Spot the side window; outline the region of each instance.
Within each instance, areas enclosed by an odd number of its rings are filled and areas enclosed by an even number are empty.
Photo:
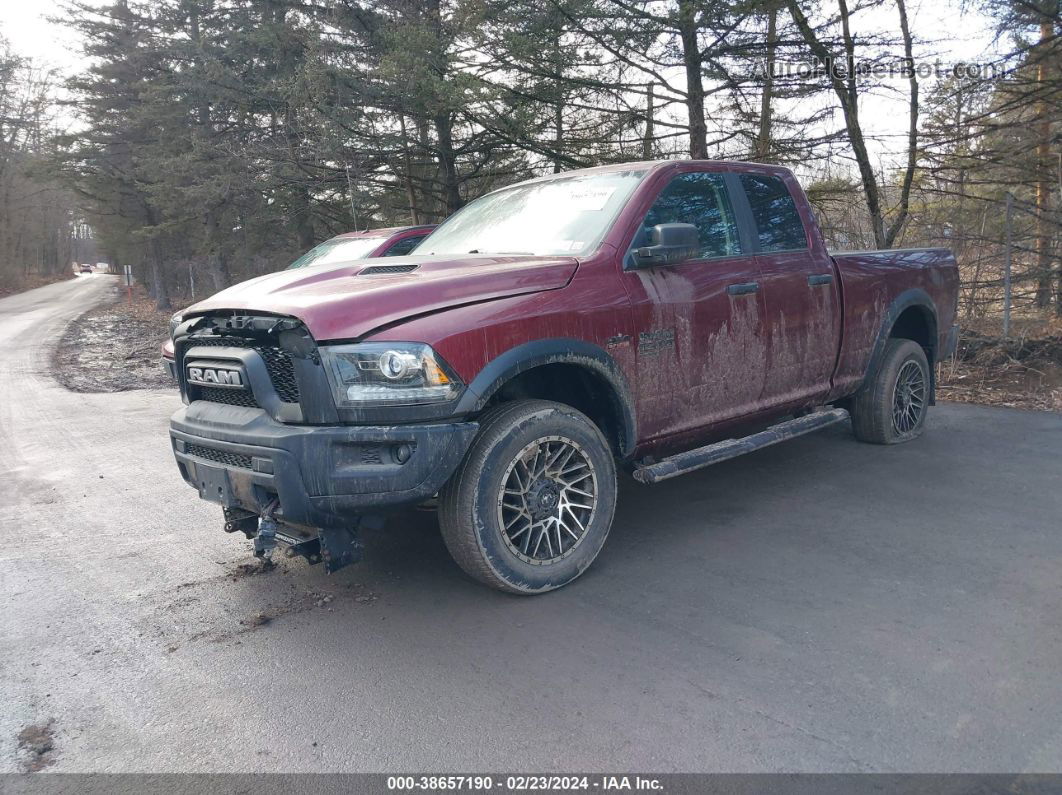
[[[425,236],[414,236],[401,240],[396,243],[384,253],[384,256],[401,256],[409,253],[423,240]]]
[[[746,194],[757,229],[760,248],[762,252],[775,252],[804,249],[808,248],[806,232],[792,196],[784,182],[777,177],[743,174],[740,178]]]
[[[670,223],[689,223],[698,227],[702,258],[728,256],[740,254],[741,248],[738,229],[727,193],[724,176],[716,173],[688,173],[677,176],[665,187],[647,213],[636,245],[645,245],[648,240],[648,231],[657,224]]]

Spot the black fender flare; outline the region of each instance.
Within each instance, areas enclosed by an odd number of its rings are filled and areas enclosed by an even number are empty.
[[[929,349],[928,356],[930,367],[930,405],[935,404],[935,388],[936,384],[935,363],[937,357],[938,335],[938,319],[936,305],[927,292],[921,288],[911,288],[899,294],[892,302],[886,311],[865,372],[860,389],[865,388],[874,376],[881,362],[887,342],[894,327],[901,314],[909,308],[919,307],[926,313],[929,330]]]
[[[582,368],[603,379],[611,388],[614,409],[621,422],[620,452],[625,457],[633,453],[637,438],[633,393],[621,369],[608,352],[596,344],[572,338],[547,338],[519,345],[504,352],[486,364],[467,386],[454,411],[455,414],[473,414],[483,409],[494,394],[515,376],[539,366],[551,364],[571,364]]]

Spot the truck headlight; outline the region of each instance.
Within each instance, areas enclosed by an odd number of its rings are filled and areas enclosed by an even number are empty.
[[[175,332],[179,326],[183,321],[183,315],[180,312],[173,314],[169,321],[170,337],[172,339]]]
[[[462,383],[428,345],[420,343],[401,343],[370,342],[335,346],[323,346],[319,349],[337,406],[342,407],[373,405],[410,405],[443,402],[453,399],[460,393]]]

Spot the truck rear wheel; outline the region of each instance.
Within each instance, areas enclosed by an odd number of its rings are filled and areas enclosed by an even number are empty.
[[[616,502],[616,470],[610,447],[599,429],[582,413],[564,404],[540,400],[523,400],[501,405],[482,416],[480,430],[461,465],[440,494],[439,518],[443,537],[451,555],[466,573],[483,583],[511,593],[535,594],[561,587],[578,577],[595,560],[610,530]]]
[[[854,434],[861,441],[880,444],[894,444],[908,441],[922,434],[930,395],[930,370],[924,350],[918,343],[905,339],[895,338],[888,340],[880,365],[871,382],[852,399],[850,409]]]

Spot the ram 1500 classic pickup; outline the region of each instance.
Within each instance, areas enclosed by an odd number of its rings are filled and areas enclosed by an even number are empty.
[[[934,395],[934,366],[953,346],[958,277],[953,256],[944,248],[828,253],[805,195],[789,170],[765,165],[703,161],[669,161],[605,166],[534,179],[484,195],[453,215],[420,244],[415,256],[314,266],[262,276],[225,290],[173,318],[174,363],[185,404],[170,421],[173,451],[184,480],[224,509],[225,528],[254,538],[255,554],[267,557],[278,546],[332,571],[359,558],[358,528],[402,507],[436,500],[444,542],[461,568],[483,583],[514,593],[539,593],[570,583],[592,563],[607,537],[617,503],[617,469],[626,468],[642,483],[656,482],[847,419],[860,440],[882,444],[910,441],[921,433]]]

